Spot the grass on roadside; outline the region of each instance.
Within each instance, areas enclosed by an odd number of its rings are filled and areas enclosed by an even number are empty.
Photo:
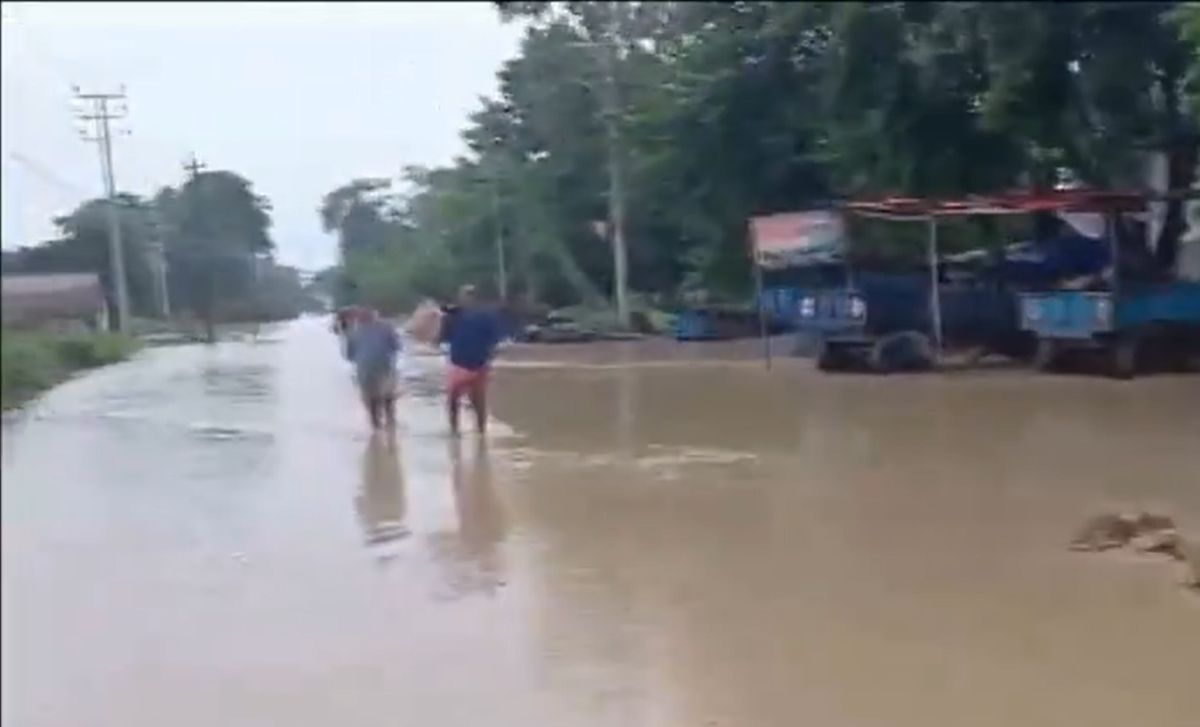
[[[0,340],[0,385],[3,409],[19,405],[38,393],[59,383],[75,371],[102,366],[125,359],[137,349],[137,342],[130,337],[109,333],[58,333],[9,330],[5,329]]]

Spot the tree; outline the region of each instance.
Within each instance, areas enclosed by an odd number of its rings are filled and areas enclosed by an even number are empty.
[[[157,197],[169,231],[167,250],[170,273],[169,285],[174,304],[193,312],[203,321],[210,341],[214,339],[219,300],[245,295],[254,283],[257,260],[270,255],[275,245],[269,236],[269,201],[255,194],[249,181],[230,171],[213,171],[196,174],[178,190],[162,190]]]
[[[819,82],[827,36],[820,5],[795,6],[771,3],[694,4],[680,3],[660,18],[674,30],[655,42],[655,56],[636,55],[636,76],[647,80],[632,86],[629,96],[633,106],[629,136],[634,156],[632,194],[641,201],[635,211],[637,238],[655,239],[658,253],[654,267],[666,273],[656,284],[698,286],[737,294],[746,290],[750,279],[746,240],[746,220],[751,215],[818,203],[829,196],[828,172],[820,156],[821,88]]]
[[[465,279],[488,283],[496,277],[496,231],[504,237],[512,287],[535,299],[557,304],[601,301],[614,282],[611,256],[592,224],[609,216],[606,129],[616,128],[625,181],[630,283],[635,290],[671,295],[695,286],[740,299],[749,287],[746,223],[753,215],[823,206],[838,198],[892,194],[946,196],[1052,186],[1066,174],[1096,186],[1140,186],[1147,150],[1167,154],[1172,188],[1194,184],[1200,111],[1200,17],[1192,2],[1031,3],[499,2],[500,16],[528,21],[518,55],[501,68],[496,97],[483,99],[462,133],[469,152],[447,166],[409,175],[411,194],[390,211],[370,180],[353,182],[326,197],[325,229],[338,232],[344,249],[372,250],[346,266],[346,274],[382,293],[389,275],[410,290],[394,302]],[[863,223],[852,229],[856,247],[885,256],[923,251],[904,232]],[[947,245],[1010,241],[1005,226],[973,223],[946,227]],[[1172,203],[1155,251],[1163,268],[1173,264],[1183,206]],[[362,225],[349,213],[361,207]]]
[[[298,269],[278,264],[270,259],[258,260],[254,277],[254,283],[245,294],[227,302],[222,318],[238,321],[271,321],[291,319],[304,312],[321,310],[321,303],[313,297],[303,284]]]
[[[325,196],[319,210],[323,231],[338,233],[340,252],[344,258],[362,251],[379,251],[388,244],[390,236],[384,195],[390,190],[391,183],[388,179],[357,179],[332,191]]]
[[[1188,66],[1195,66],[1198,46],[1188,40],[1188,21],[1194,11],[1186,4],[1173,2],[1089,2],[1081,3],[970,3],[966,10],[978,16],[986,42],[990,81],[982,100],[989,127],[1005,130],[1023,140],[1026,168],[1034,185],[1050,185],[1059,168],[1065,168],[1074,176],[1094,186],[1141,186],[1146,151],[1166,154],[1170,188],[1184,188],[1193,184],[1200,138],[1196,115],[1187,110]],[[1184,226],[1182,202],[1168,204],[1166,221],[1156,245],[1157,262],[1166,270],[1173,266]]]
[[[199,173],[180,188],[164,187],[149,201],[130,194],[117,195],[127,278],[133,311],[144,316],[157,315],[159,308],[157,277],[151,263],[153,246],[164,243],[169,270],[168,288],[174,310],[190,312],[203,320],[211,339],[218,316],[273,317],[294,315],[310,305],[297,291],[301,290],[297,271],[276,265],[272,258],[274,244],[270,236],[270,202],[254,193],[251,182],[228,170]],[[57,239],[4,255],[4,272],[97,272],[102,278],[111,304],[113,296],[109,274],[106,200],[89,200],[70,214],[55,220],[61,234]]]
[[[1177,27],[1180,40],[1184,46],[1189,60],[1186,75],[1186,86],[1192,119],[1200,118],[1200,3],[1180,3],[1172,12],[1171,20]]]

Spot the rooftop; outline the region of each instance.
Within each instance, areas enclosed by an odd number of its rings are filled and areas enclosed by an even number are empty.
[[[2,276],[2,291],[3,317],[5,321],[25,321],[56,318],[71,318],[95,315],[105,304],[104,290],[99,275],[92,273],[63,273],[59,274],[18,274]]]

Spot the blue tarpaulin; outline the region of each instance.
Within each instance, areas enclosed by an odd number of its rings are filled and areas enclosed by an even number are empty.
[[[1068,235],[1040,243],[1028,242],[1018,245],[1006,252],[1001,268],[1002,277],[1016,282],[1030,284],[1050,284],[1064,279],[1099,274],[1111,263],[1110,245],[1105,241],[1078,235]]]
[[[1041,242],[1028,241],[1011,245],[1004,249],[1002,258],[988,268],[997,276],[1012,283],[1033,286],[1054,284],[1064,279],[1099,274],[1112,263],[1108,241],[1075,234],[1062,236]],[[945,257],[946,262],[957,263],[989,259],[989,252],[982,250],[975,250],[969,252]]]

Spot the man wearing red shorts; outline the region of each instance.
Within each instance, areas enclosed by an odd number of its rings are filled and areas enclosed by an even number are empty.
[[[459,408],[462,397],[466,395],[475,413],[477,431],[482,434],[486,431],[487,409],[487,387],[491,360],[500,337],[500,325],[494,314],[478,306],[473,287],[465,285],[459,292],[457,308],[445,311],[440,340],[449,344],[448,399],[447,404],[450,429],[456,436],[459,432]]]

